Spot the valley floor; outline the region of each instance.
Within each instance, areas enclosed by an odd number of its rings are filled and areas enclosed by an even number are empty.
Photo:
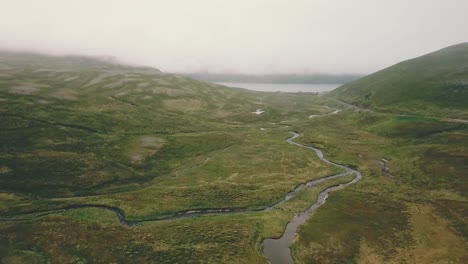
[[[233,134],[242,135],[242,144],[228,146],[199,157],[164,179],[136,191],[86,197],[42,199],[34,202],[18,195],[3,194],[3,210],[9,218],[1,224],[3,262],[8,262],[61,261],[123,262],[127,259],[158,263],[191,262],[265,262],[260,243],[264,238],[280,236],[287,222],[297,213],[303,211],[313,203],[318,192],[340,181],[334,180],[313,187],[269,212],[250,212],[231,214],[216,214],[169,221],[146,222],[132,227],[121,226],[113,213],[94,208],[86,208],[47,215],[31,214],[16,216],[16,211],[45,210],[71,204],[91,203],[118,206],[124,210],[128,218],[135,220],[164,217],[182,211],[210,208],[242,209],[247,208],[260,209],[283,197],[297,185],[306,181],[334,173],[333,169],[320,164],[311,154],[286,145],[284,139],[291,128],[304,134],[301,142],[321,147],[336,162],[354,166],[364,173],[364,180],[356,185],[331,194],[329,202],[300,228],[292,251],[297,263],[318,262],[322,263],[353,262],[365,263],[400,262],[430,263],[439,262],[464,263],[467,257],[466,228],[467,200],[463,193],[466,187],[464,162],[468,137],[465,127],[432,119],[401,117],[384,114],[345,111],[339,114],[319,117],[309,120],[289,121],[287,126],[271,125],[267,128],[254,127]],[[416,131],[421,125],[425,127],[422,138]],[[390,170],[383,170],[382,163]]]
[[[298,213],[305,211],[315,202],[319,193],[329,187],[353,180],[353,175],[332,179],[295,192],[295,196],[281,203],[289,193],[306,182],[343,172],[341,168],[322,162],[311,150],[286,143],[292,130],[302,135],[295,142],[320,149],[330,161],[356,169],[363,174],[362,180],[346,188],[332,192],[325,205],[321,207],[299,228],[291,249],[295,263],[468,263],[468,200],[467,196],[468,124],[456,120],[365,111],[322,96],[310,94],[264,93],[233,89],[170,75],[151,75],[135,73],[18,70],[4,71],[11,79],[0,80],[0,112],[2,129],[0,136],[0,263],[267,263],[261,244],[264,239],[280,237],[289,221]],[[49,86],[35,84],[31,81],[47,82]],[[265,112],[253,114],[257,108]]]

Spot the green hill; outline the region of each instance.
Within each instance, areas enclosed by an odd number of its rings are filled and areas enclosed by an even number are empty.
[[[128,220],[143,220],[167,217],[184,211],[224,208],[258,210],[281,200],[299,184],[337,172],[335,168],[320,161],[308,150],[287,144],[285,140],[291,128],[281,121],[294,120],[308,120],[308,116],[333,111],[322,104],[324,99],[312,94],[263,93],[233,88],[166,73],[150,68],[121,65],[107,59],[72,56],[58,57],[34,54],[1,52],[0,58],[0,236],[14,239],[0,239],[0,263],[35,263],[90,262],[123,263],[133,262],[186,263],[190,260],[202,260],[207,263],[234,263],[241,257],[247,263],[265,262],[259,246],[261,238],[278,234],[299,209],[276,212],[274,217],[268,214],[255,214],[180,219],[176,221],[149,222],[133,228],[121,225],[113,213],[93,208],[85,208],[49,215],[44,212],[78,204],[98,204],[122,208]],[[88,241],[90,236],[98,238],[98,242],[79,248],[78,241]],[[26,245],[21,242],[33,234],[36,238]],[[48,242],[59,236],[64,239],[54,244]],[[98,226],[104,230],[98,234],[90,230]]]
[[[228,131],[238,126],[277,121],[291,113],[297,113],[292,104],[293,98],[298,106],[307,106],[306,100],[292,95],[263,94],[194,80],[186,77],[163,73],[153,68],[122,65],[106,59],[76,56],[60,57],[29,53],[18,53],[0,52],[0,121],[2,129],[0,133],[0,158],[1,164],[0,191],[14,192],[50,197],[65,197],[117,192],[122,189],[135,189],[136,185],[145,183],[155,178],[171,173],[182,161],[226,147],[235,141]],[[171,135],[197,133],[197,142],[182,142]],[[258,115],[251,113],[260,108],[266,110],[264,114]]]
[[[411,116],[373,111],[358,111],[326,96],[304,93],[256,92],[228,87],[161,72],[157,69],[118,64],[113,59],[76,56],[59,57],[25,53],[0,52],[0,239],[0,263],[267,263],[261,244],[264,238],[280,237],[289,221],[309,208],[325,188],[352,180],[350,176],[326,181],[308,187],[303,183],[338,173],[339,169],[323,162],[309,149],[285,143],[290,131],[296,131],[302,135],[294,141],[320,148],[331,161],[357,168],[365,176],[358,183],[332,193],[324,206],[302,225],[291,248],[297,263],[321,262],[336,263],[383,263],[392,262],[432,263],[434,259],[449,263],[465,263],[467,232],[466,164],[468,140],[467,125],[455,120],[425,116]],[[463,117],[463,102],[447,106],[427,103],[438,116],[445,110]],[[401,104],[401,111],[416,111],[409,101]],[[118,220],[122,217],[139,223],[130,227]],[[258,211],[282,200],[274,209]],[[447,76],[463,76],[458,74],[440,70]],[[373,108],[391,110],[390,105]],[[377,94],[371,94],[366,101],[377,98]],[[299,190],[293,198],[289,193],[293,190]]]
[[[405,61],[360,79],[344,85],[331,92],[331,96],[346,102],[371,109],[404,113],[427,114],[464,118],[468,117],[468,43],[457,44],[417,58]]]

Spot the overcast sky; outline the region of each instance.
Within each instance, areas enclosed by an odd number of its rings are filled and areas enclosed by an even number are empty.
[[[337,73],[370,73],[405,59],[417,56],[454,44],[468,41],[468,0],[231,0],[70,0],[0,0],[0,48],[35,50],[45,52],[116,56],[124,61],[153,66],[168,72],[206,71],[213,72],[258,73],[322,72]]]

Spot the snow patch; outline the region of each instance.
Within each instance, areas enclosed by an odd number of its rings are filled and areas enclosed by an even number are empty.
[[[266,112],[261,109],[256,109],[256,111],[255,112],[251,112],[251,113],[259,115],[265,113],[263,112]]]
[[[68,82],[74,80],[78,78],[78,76],[74,76],[72,77],[67,78],[63,81]]]

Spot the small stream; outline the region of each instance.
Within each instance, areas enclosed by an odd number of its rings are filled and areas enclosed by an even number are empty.
[[[325,181],[350,175],[355,173],[356,177],[350,182],[330,187],[321,192],[318,196],[317,200],[309,209],[302,213],[296,215],[288,224],[282,236],[277,239],[265,239],[262,243],[264,254],[272,264],[280,263],[285,264],[294,263],[290,250],[290,247],[296,235],[297,228],[307,220],[315,210],[325,203],[329,193],[355,183],[359,181],[362,177],[361,173],[346,166],[334,163],[325,158],[322,152],[318,149],[300,144],[292,141],[301,135],[295,132],[290,132],[293,136],[285,140],[290,144],[310,149],[314,151],[320,160],[326,163],[345,170],[343,173],[312,180],[297,186],[280,201],[263,209],[255,210],[244,208],[215,208],[191,210],[179,212],[172,216],[164,218],[157,218],[131,221],[127,219],[124,212],[121,208],[113,206],[98,204],[83,204],[69,205],[59,209],[32,212],[15,215],[11,218],[0,218],[0,222],[11,221],[25,221],[53,214],[59,214],[67,211],[88,208],[94,208],[112,211],[122,225],[132,227],[144,222],[166,221],[212,214],[229,214],[247,212],[267,212],[272,210],[279,205],[295,197],[298,193],[306,188],[316,185]],[[33,214],[33,217],[17,218],[21,215],[27,216]]]
[[[361,180],[362,176],[360,172],[339,164],[334,163],[325,158],[323,154],[319,149],[294,142],[293,140],[299,136],[297,132],[292,132],[293,136],[286,141],[290,144],[295,145],[313,150],[319,158],[319,159],[328,164],[344,169],[345,172],[334,176],[317,180],[318,181],[322,182],[328,179],[341,177],[353,174],[357,175],[353,180],[347,183],[329,187],[323,191],[318,195],[317,200],[311,207],[304,212],[296,215],[287,225],[281,237],[277,239],[266,239],[262,242],[263,252],[264,254],[271,264],[293,264],[294,262],[291,252],[290,247],[295,239],[297,230],[299,226],[306,222],[307,219],[320,207],[325,203],[330,192],[344,188]]]
[[[287,139],[287,143],[313,149],[314,149],[321,160],[339,167],[345,169],[345,172],[339,174],[316,179],[304,183],[297,186],[280,201],[265,208],[257,210],[244,208],[211,208],[182,211],[178,212],[171,216],[162,218],[150,218],[142,220],[136,220],[132,221],[127,219],[124,212],[121,208],[114,206],[99,204],[74,204],[65,206],[59,209],[51,210],[39,211],[14,215],[16,217],[22,215],[27,216],[32,214],[36,214],[32,218],[38,218],[53,214],[63,213],[67,211],[88,208],[96,208],[111,211],[114,213],[121,224],[127,226],[134,226],[144,222],[166,221],[212,214],[229,214],[247,212],[266,212],[270,211],[279,205],[291,199],[297,195],[297,193],[308,187],[313,186],[325,181],[341,177],[348,175],[354,171],[344,166],[332,163],[325,159],[321,151],[317,149],[301,145],[292,141],[300,135],[292,131],[293,136]],[[12,218],[5,217],[0,218],[0,222],[11,221],[19,221],[30,220],[31,217],[21,218]]]

